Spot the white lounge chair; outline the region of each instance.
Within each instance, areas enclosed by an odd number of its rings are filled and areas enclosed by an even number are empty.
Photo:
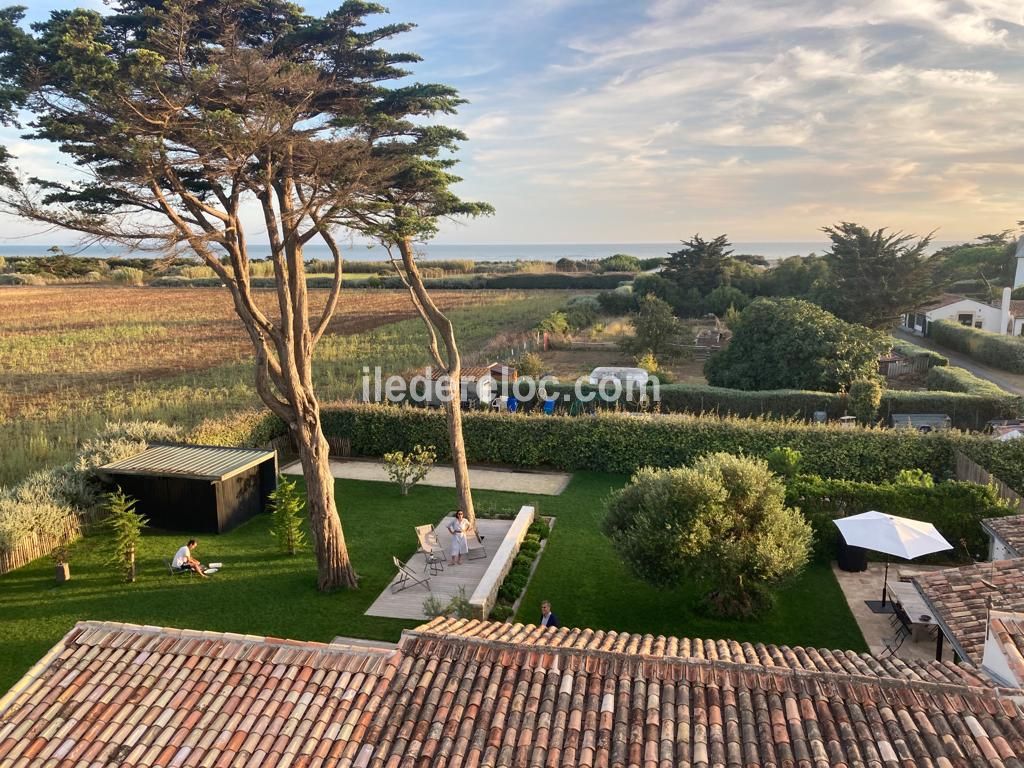
[[[444,570],[445,555],[434,529],[428,524],[415,527],[419,548],[419,552],[423,554],[425,559],[425,571],[429,569],[432,576],[436,575]]]

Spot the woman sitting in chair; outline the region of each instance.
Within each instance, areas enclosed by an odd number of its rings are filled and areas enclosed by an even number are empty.
[[[462,563],[462,557],[468,553],[468,542],[466,534],[469,528],[469,523],[465,520],[463,510],[456,511],[454,519],[449,523],[447,530],[452,535],[451,550],[451,565],[457,565]]]

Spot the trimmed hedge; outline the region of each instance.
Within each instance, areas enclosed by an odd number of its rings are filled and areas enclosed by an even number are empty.
[[[917,345],[903,339],[893,337],[892,342],[893,351],[904,356],[909,358],[922,357],[928,358],[931,366],[947,366],[949,363],[948,358],[934,351]]]
[[[992,487],[957,481],[940,482],[930,487],[919,485],[889,482],[870,483],[802,475],[787,482],[786,504],[799,507],[814,530],[816,555],[833,560],[838,540],[837,530],[832,521],[837,518],[875,510],[932,523],[954,547],[954,551],[939,554],[940,558],[985,560],[988,540],[980,524],[982,519],[1014,514],[1018,511],[1001,501]]]
[[[933,368],[929,370],[926,381],[929,390],[948,392],[960,392],[989,397],[1008,398],[1013,397],[993,382],[983,379],[960,367],[959,366]]]
[[[633,275],[628,273],[577,274],[551,272],[547,273],[516,273],[490,276],[478,275],[425,278],[424,285],[429,289],[452,290],[509,289],[610,290],[632,280]],[[343,287],[355,289],[405,289],[401,279],[393,274],[356,279],[343,279]],[[178,275],[158,278],[149,284],[158,287],[220,287],[221,279],[207,277],[191,278]],[[307,274],[307,286],[311,288],[330,288],[333,276],[321,274]],[[275,279],[270,277],[253,277],[250,284],[255,288],[275,288]]]
[[[1024,341],[1018,337],[1007,336],[965,326],[949,321],[938,321],[930,325],[930,337],[937,343],[963,353],[978,361],[1009,372],[1024,373]]]
[[[587,470],[628,474],[643,466],[672,467],[686,464],[702,454],[720,451],[762,456],[783,445],[803,452],[805,470],[823,476],[872,481],[891,479],[900,469],[919,468],[942,477],[953,467],[953,447],[973,439],[958,433],[925,435],[909,430],[853,429],[780,421],[721,418],[678,414],[649,416],[611,413],[579,417],[470,412],[464,414],[464,433],[469,461],[516,466],[550,466],[565,470]],[[327,435],[349,438],[355,455],[378,456],[394,450],[408,450],[417,443],[438,445],[440,454],[447,452],[448,441],[444,413],[434,410],[366,405],[325,408],[321,415]]]
[[[846,394],[791,390],[748,391],[692,384],[672,384],[659,387],[660,409],[663,413],[683,413],[727,415],[742,417],[811,420],[815,411],[825,410],[831,420],[847,414]],[[1024,401],[997,388],[994,393],[954,391],[942,392],[927,392],[888,390],[883,393],[878,417],[886,422],[892,413],[944,413],[950,415],[954,428],[979,431],[991,419],[1014,418],[1024,415]],[[607,410],[637,410],[636,398],[630,403],[623,394],[617,402],[606,402],[595,398],[590,404]],[[547,385],[548,392],[563,394],[574,392],[574,384]],[[580,389],[586,394],[596,391],[596,387],[585,386]],[[946,372],[944,367],[932,371]]]

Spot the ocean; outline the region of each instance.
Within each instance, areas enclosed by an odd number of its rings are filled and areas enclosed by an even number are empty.
[[[664,256],[680,248],[680,243],[584,243],[562,244],[450,244],[432,242],[420,245],[423,261],[458,259],[499,262],[520,260],[555,261],[561,258],[586,259],[598,259],[618,253],[625,253],[641,258]],[[828,241],[765,241],[732,243],[734,254],[758,255],[772,261],[795,255],[820,254],[829,248]],[[95,245],[83,248],[64,244],[63,249],[71,254],[101,258],[117,256],[154,256],[151,252],[130,253],[121,249]],[[346,258],[358,261],[386,260],[386,252],[380,247],[354,243],[345,248]],[[48,254],[50,246],[36,245],[0,244],[0,256],[43,256]],[[326,259],[330,257],[326,246],[311,245],[305,249],[308,259]],[[254,245],[249,247],[252,258],[267,258],[270,247]],[[957,241],[936,241],[930,245],[933,251]]]

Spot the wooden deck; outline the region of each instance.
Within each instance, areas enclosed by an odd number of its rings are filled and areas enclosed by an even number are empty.
[[[512,525],[512,520],[490,520],[478,519],[477,524],[484,541],[487,556],[469,560],[463,557],[463,564],[455,566],[445,563],[443,572],[432,576],[426,567],[424,555],[418,553],[410,558],[407,564],[415,574],[429,578],[429,588],[422,584],[410,586],[397,593],[392,592],[390,584],[366,611],[366,615],[408,619],[428,619],[423,612],[423,601],[432,594],[446,602],[459,593],[460,588],[464,589],[466,598],[470,598],[479,583],[499,546]],[[435,530],[445,555],[449,554],[451,537],[446,530],[448,518],[444,518]],[[415,532],[409,529],[410,540],[415,541]]]

